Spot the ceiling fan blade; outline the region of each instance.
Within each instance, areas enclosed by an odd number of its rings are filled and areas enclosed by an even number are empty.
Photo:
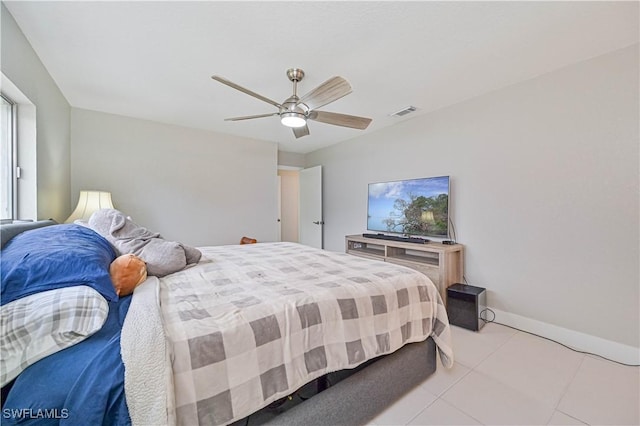
[[[249,116],[245,116],[229,118],[228,118],[223,121],[238,121],[251,119],[267,117],[268,117],[280,114],[278,113],[270,113],[266,114],[254,115]]]
[[[333,125],[363,130],[367,128],[370,123],[371,123],[372,119],[368,118],[331,112],[317,111],[312,111],[308,117],[309,119],[320,122]]]
[[[296,138],[299,138],[310,134],[309,131],[309,129],[307,125],[303,125],[305,126],[294,128],[292,128],[294,134]]]
[[[263,101],[273,105],[280,109],[282,105],[270,99],[256,93],[250,90],[236,84],[220,76],[215,75],[211,77],[211,78],[221,83],[240,91]]]
[[[300,99],[299,103],[303,103],[311,110],[324,106],[352,92],[352,89],[349,83],[342,77],[337,76],[329,79],[305,95]]]

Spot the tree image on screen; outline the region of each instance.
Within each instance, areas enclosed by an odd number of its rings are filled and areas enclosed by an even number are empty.
[[[447,237],[448,233],[448,211],[449,183],[448,176],[381,183],[370,184],[368,200],[368,229],[373,230],[413,235]]]
[[[394,205],[394,210],[387,219],[383,220],[389,232],[400,232],[410,235],[447,235],[448,205],[448,195],[442,194],[435,197],[416,196],[413,194],[409,194],[409,200],[400,198],[395,200]]]

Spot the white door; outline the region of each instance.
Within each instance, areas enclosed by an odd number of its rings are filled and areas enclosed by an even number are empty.
[[[323,225],[324,225],[322,213],[322,170],[321,166],[318,166],[301,170],[299,174],[299,243],[318,248],[323,248]]]

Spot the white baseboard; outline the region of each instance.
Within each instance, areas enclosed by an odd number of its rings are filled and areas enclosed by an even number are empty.
[[[580,332],[564,328],[490,307],[496,314],[495,321],[501,323],[557,341],[572,348],[582,351],[588,352],[623,363],[636,365],[640,364],[640,348],[623,344]],[[489,313],[486,319],[491,320],[491,314]]]

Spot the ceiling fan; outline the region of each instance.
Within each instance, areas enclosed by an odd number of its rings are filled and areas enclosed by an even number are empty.
[[[333,125],[363,130],[367,128],[372,119],[350,115],[316,110],[321,107],[337,100],[351,93],[352,89],[350,85],[344,78],[337,76],[331,78],[300,98],[297,94],[297,84],[303,79],[305,74],[302,69],[292,68],[286,72],[288,78],[293,84],[293,94],[281,103],[272,100],[234,83],[220,76],[215,75],[210,78],[270,104],[278,108],[279,112],[263,114],[230,118],[225,119],[225,121],[237,121],[274,116],[279,116],[282,124],[286,126],[291,127],[296,139],[310,134],[307,124],[307,119]]]

